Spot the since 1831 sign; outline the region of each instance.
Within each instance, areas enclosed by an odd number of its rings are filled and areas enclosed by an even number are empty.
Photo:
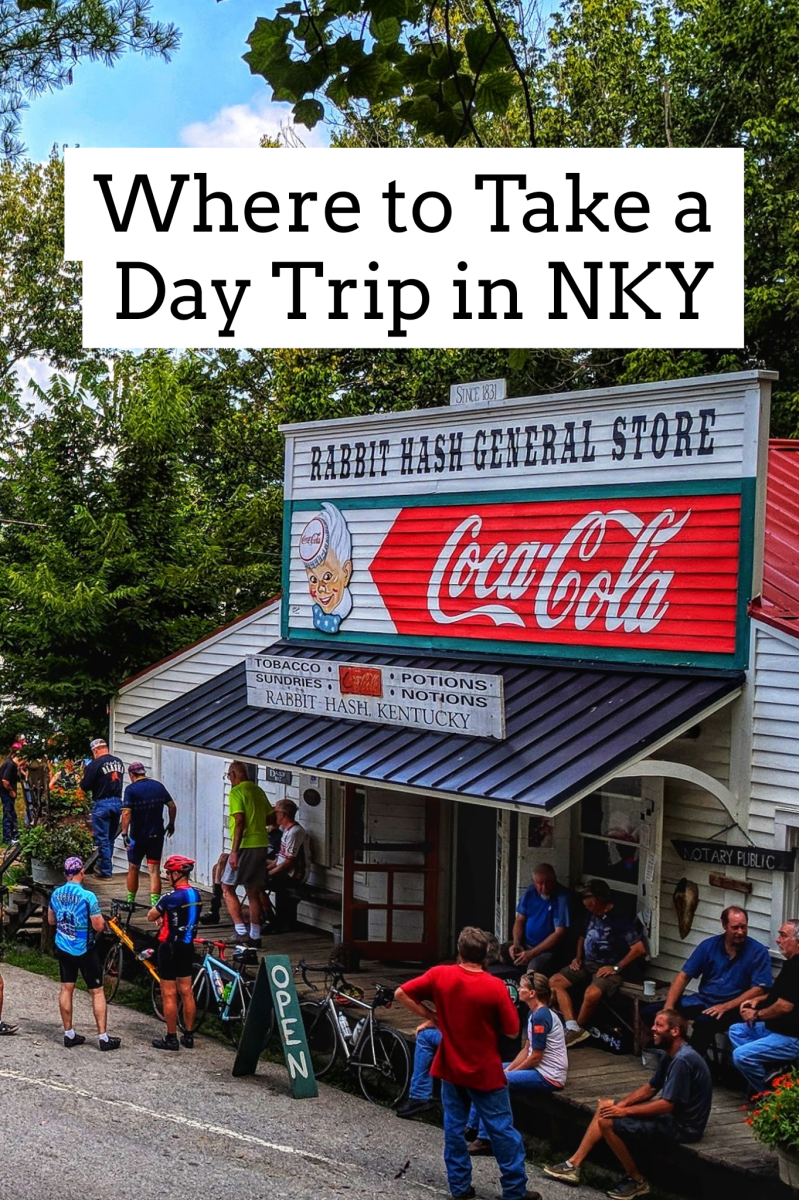
[[[287,484],[288,552],[284,573],[284,637],[422,648],[440,652],[472,651],[741,667],[746,655],[746,618],[762,497],[757,497],[758,460],[769,382],[765,373],[754,373],[560,397],[514,399],[475,409],[441,409],[288,428]]]

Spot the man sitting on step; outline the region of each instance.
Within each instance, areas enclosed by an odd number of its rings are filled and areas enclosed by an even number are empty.
[[[654,1044],[665,1052],[650,1080],[621,1100],[599,1099],[595,1114],[577,1151],[562,1163],[543,1168],[546,1174],[565,1183],[579,1184],[582,1162],[600,1141],[605,1141],[626,1172],[624,1179],[606,1194],[614,1200],[627,1200],[647,1194],[650,1189],[638,1166],[640,1150],[664,1149],[673,1144],[695,1142],[702,1138],[710,1113],[712,1098],[712,1083],[707,1063],[686,1042],[687,1023],[684,1017],[673,1009],[665,1009],[656,1016],[653,1027]]]

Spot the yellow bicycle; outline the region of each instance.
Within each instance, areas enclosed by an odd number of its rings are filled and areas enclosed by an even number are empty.
[[[147,907],[128,901],[112,901],[111,915],[107,920],[107,926],[116,939],[105,956],[102,978],[104,992],[107,1002],[112,1002],[117,993],[127,958],[144,967],[152,978],[153,1007],[157,1016],[163,1021],[160,985],[160,977],[151,959],[154,955],[155,937],[139,934],[139,946],[135,943],[130,928],[132,916],[137,907]],[[127,914],[123,922],[121,913]]]

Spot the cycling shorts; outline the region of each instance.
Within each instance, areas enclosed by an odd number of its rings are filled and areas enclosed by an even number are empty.
[[[102,969],[97,948],[93,947],[81,955],[73,955],[61,950],[57,950],[56,954],[59,964],[61,982],[67,984],[76,984],[80,972],[88,990],[94,990],[102,987]]]
[[[148,838],[132,840],[127,850],[127,857],[130,864],[139,867],[145,858],[148,862],[159,863],[162,859],[164,840],[164,832]]]
[[[158,973],[162,980],[171,981],[182,978],[191,977],[194,954],[193,943],[169,942],[161,942],[158,947]]]

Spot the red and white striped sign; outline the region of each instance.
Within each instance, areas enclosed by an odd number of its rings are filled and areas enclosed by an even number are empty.
[[[740,527],[740,494],[487,503],[409,507],[400,511],[370,562],[368,572],[397,634],[415,638],[451,638],[596,647],[734,654],[735,648]],[[357,603],[346,625],[349,630],[358,626]]]

